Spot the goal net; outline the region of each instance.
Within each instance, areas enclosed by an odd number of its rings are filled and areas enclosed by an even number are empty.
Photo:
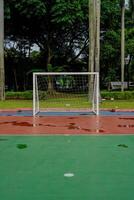
[[[98,72],[94,72],[92,73],[88,72],[62,73],[48,73],[42,72],[40,73],[33,73],[33,114],[34,116],[38,114],[38,116],[41,112],[50,111],[88,111],[95,113],[97,116],[99,113],[99,76]]]

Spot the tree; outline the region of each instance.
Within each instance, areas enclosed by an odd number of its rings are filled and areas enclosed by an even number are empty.
[[[4,49],[3,45],[4,41],[4,4],[3,0],[0,0],[0,100],[4,100],[5,98],[5,84],[4,69]]]
[[[120,0],[121,12],[121,90],[123,93],[124,89],[124,67],[125,53],[125,0]]]
[[[16,68],[17,81],[20,91],[20,82],[23,83],[22,79],[19,77],[23,78],[22,73],[24,74],[33,69],[41,69],[45,71],[53,71],[57,65],[56,71],[60,67],[65,71],[87,71],[99,71],[96,63],[97,61],[96,51],[94,47],[97,44],[96,39],[96,33],[100,33],[95,29],[100,26],[95,26],[97,19],[96,9],[89,8],[89,23],[93,22],[92,26],[95,28],[88,28],[88,4],[95,7],[99,1],[95,0],[76,0],[72,1],[68,0],[11,0],[5,0],[5,42],[10,41],[14,41],[10,44],[17,44],[17,51],[13,52],[18,55],[13,60],[9,51],[5,61],[6,77],[10,78],[10,71],[13,70],[14,65]],[[104,81],[110,79],[114,81],[120,80],[120,73],[121,69],[120,62],[120,32],[121,22],[120,18],[121,16],[119,0],[101,0],[101,35],[100,39],[101,43],[100,69],[100,83],[104,86]],[[35,42],[40,48],[39,57],[34,59],[34,64],[30,59],[30,49]],[[132,29],[132,20],[129,8],[125,13],[126,29]],[[126,52],[130,51],[129,45],[132,46],[131,39],[129,34],[126,42],[128,42]],[[93,66],[88,68],[88,57],[90,65],[93,59]],[[131,51],[132,57],[131,67],[133,63],[133,51]],[[17,65],[9,64],[8,60],[13,62]],[[93,48],[88,48],[88,44],[92,46]],[[21,54],[24,48],[24,55]],[[92,17],[94,17],[94,21],[91,21]],[[29,50],[25,50],[29,45]],[[93,57],[91,57],[91,52],[92,50]],[[23,61],[28,62],[25,65]],[[112,70],[112,76],[110,75]],[[93,40],[90,38],[93,37]],[[82,55],[82,57],[78,56]]]
[[[129,7],[131,12],[132,20],[134,20],[134,0],[129,0]]]
[[[7,29],[7,35],[13,36],[12,38],[16,40],[18,36],[21,40],[22,38],[28,39],[32,43],[36,43],[40,48],[40,49],[44,54],[44,67],[47,72],[47,66],[54,63],[53,62],[57,53],[66,59],[70,63],[75,57],[75,51],[78,46],[84,42],[81,49],[86,48],[87,42],[87,38],[85,38],[85,31],[87,28],[84,23],[87,16],[86,14],[87,4],[86,5],[87,0],[78,1],[78,0],[71,1],[60,0],[62,1],[56,0],[55,1],[49,0],[44,1],[42,0],[23,0],[17,1],[19,0],[8,1],[8,6],[10,11],[9,13],[9,17],[6,21]]]
[[[86,16],[87,3],[86,5],[87,0],[82,0],[81,2],[77,0],[71,1],[73,2],[63,0],[59,1],[60,0],[45,0],[47,1],[39,0],[23,0],[17,1],[19,0],[14,0],[12,1],[7,1],[6,4],[8,8],[7,10],[6,25],[6,36],[9,36],[11,40],[17,41],[21,41],[26,40],[30,43],[36,43],[39,47],[44,59],[43,64],[44,62],[44,71],[52,71],[54,67],[57,54],[59,59],[63,61],[62,65],[66,64],[67,65],[71,65],[79,56],[86,47],[87,45],[87,37],[85,33],[87,28],[85,21]],[[52,87],[51,80],[49,83],[50,88]],[[76,53],[76,49],[78,49],[78,53]]]

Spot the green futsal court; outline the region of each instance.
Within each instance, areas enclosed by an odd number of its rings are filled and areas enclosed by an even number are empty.
[[[63,135],[61,136],[0,136],[0,199],[3,200],[91,200],[129,200],[134,198],[134,135],[128,135],[90,136],[92,135],[74,136]]]

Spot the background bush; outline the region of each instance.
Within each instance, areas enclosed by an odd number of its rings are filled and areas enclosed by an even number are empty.
[[[122,92],[118,91],[101,91],[101,98],[103,99],[110,100],[112,98],[116,100],[134,100],[134,91],[126,91]],[[33,96],[31,95],[33,95],[32,91],[25,91],[23,92],[6,92],[6,99],[19,99],[17,100],[21,99],[32,100]]]
[[[116,100],[129,100],[127,99],[131,100],[129,99],[134,99],[134,91],[126,91],[122,92],[118,91],[112,91],[110,92],[106,91],[102,91],[101,94],[101,98],[105,99],[109,99],[114,98]]]
[[[16,92],[13,92],[9,91],[11,92],[6,92],[6,99],[19,99],[17,100],[22,99],[30,100],[34,97],[32,97],[33,93],[32,91]]]

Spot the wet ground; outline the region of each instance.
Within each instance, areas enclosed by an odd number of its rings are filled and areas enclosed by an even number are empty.
[[[43,134],[102,134],[100,135],[107,134],[134,134],[134,116],[98,116],[100,117],[94,116],[85,116],[80,116],[39,116],[35,117],[25,116],[0,116],[0,134],[38,134],[36,135]]]
[[[19,111],[8,111],[0,112],[0,176],[2,181],[0,181],[0,192],[2,200],[7,200],[11,199],[18,200],[31,200],[35,199],[40,200],[55,200],[59,199],[70,200],[90,200],[124,200],[133,199],[134,189],[134,111],[117,111],[113,110],[105,111],[101,111],[99,116],[92,115],[84,112],[66,113],[62,112],[48,113],[44,113],[47,115],[32,117],[32,111],[17,110]]]

